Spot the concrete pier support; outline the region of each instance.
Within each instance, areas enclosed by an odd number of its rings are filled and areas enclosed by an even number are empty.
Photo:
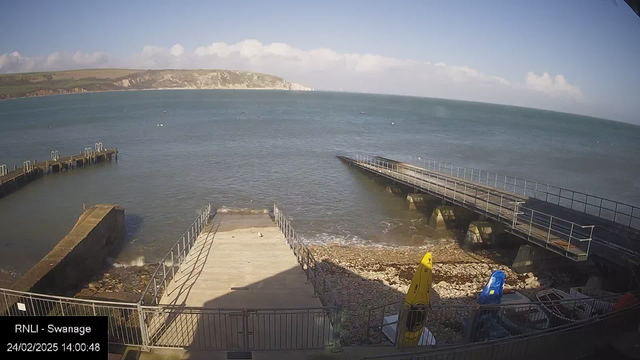
[[[437,206],[442,204],[442,200],[439,199],[426,194],[420,193],[409,193],[406,197],[406,203],[409,209],[416,210],[429,210],[434,208]]]
[[[503,232],[502,225],[498,223],[496,223],[485,221],[471,221],[468,227],[467,233],[465,237],[464,244],[468,246],[472,246],[482,244],[489,245],[495,242],[496,236]]]
[[[403,195],[407,192],[399,185],[395,184],[391,184],[386,187],[386,192],[391,193],[398,195]]]
[[[439,206],[434,209],[429,222],[429,225],[436,230],[447,230],[447,224],[452,224],[456,222],[456,217],[453,206],[449,206],[443,205],[444,206]]]
[[[515,259],[512,265],[512,269],[518,273],[521,273],[533,271],[539,266],[543,258],[543,253],[544,249],[536,247],[529,245],[521,245],[519,249]]]

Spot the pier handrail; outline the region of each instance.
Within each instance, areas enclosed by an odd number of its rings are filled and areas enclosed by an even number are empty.
[[[522,202],[517,199],[502,192],[491,191],[490,188],[471,185],[466,182],[459,182],[448,177],[438,176],[412,165],[404,165],[398,162],[391,162],[373,156],[363,155],[357,155],[355,159],[356,164],[367,166],[375,169],[381,173],[414,186],[417,186],[443,197],[447,197],[455,203],[464,205],[471,204],[486,215],[492,215],[511,228],[525,234],[528,241],[532,239],[544,242],[548,249],[558,252],[557,245],[551,240],[552,235],[568,242],[563,255],[569,257],[571,247],[587,242],[579,249],[586,252],[585,261],[590,248],[594,226],[580,224],[536,210],[521,206]],[[546,229],[546,235],[544,239],[533,235],[534,225],[538,229]],[[421,177],[412,176],[402,171],[406,171],[421,175]],[[572,243],[573,240],[579,244]]]
[[[636,229],[640,229],[640,207],[601,197],[547,184],[540,182],[464,166],[457,165],[428,158],[412,156],[411,160],[423,165],[426,170],[440,172],[455,177],[479,183],[512,192],[516,194],[530,197],[594,216]]]
[[[633,228],[629,228],[630,231],[626,231],[621,233],[615,228],[611,228],[604,226],[597,226],[598,231],[596,236],[588,236],[605,247],[604,251],[611,254],[610,251],[618,253],[617,258],[632,265],[637,262],[640,257],[640,232]],[[411,168],[415,168],[421,170],[437,172],[438,165],[431,165],[435,170],[424,169],[411,164],[406,164]],[[494,188],[499,192],[503,192],[497,187],[477,181],[483,189],[488,188]],[[593,235],[595,225],[581,226],[582,229],[590,228],[588,231]],[[507,188],[507,193],[513,193],[517,198],[518,194]],[[552,204],[565,207],[568,207],[561,204],[550,202]],[[596,215],[588,212],[583,212],[589,215],[597,217]],[[528,187],[529,193],[536,190]],[[445,172],[439,172],[447,176],[451,176]],[[600,218],[607,220],[605,216],[600,216]],[[570,233],[570,228],[567,226],[567,232]],[[450,168],[450,164],[442,166]],[[539,197],[535,197],[535,199],[544,200]],[[465,176],[464,175],[464,170],[459,171]],[[616,224],[624,225],[617,221]],[[426,159],[427,165],[430,159]],[[467,177],[464,181],[470,181]],[[481,181],[484,177],[479,178]],[[533,185],[533,182],[528,183]],[[575,224],[576,228],[579,225]]]
[[[210,203],[199,211],[199,214],[191,225],[182,235],[166,254],[159,262],[147,286],[141,295],[139,302],[144,305],[155,305],[159,304],[160,298],[169,283],[175,276],[176,269],[181,265],[192,248],[198,236],[204,227],[211,220],[212,210]],[[153,295],[149,303],[144,302],[147,294]]]
[[[312,283],[315,295],[319,297],[323,306],[340,306],[340,302],[333,287],[330,283],[327,283],[327,277],[320,264],[315,258],[313,254],[306,244],[296,233],[291,223],[275,203],[273,208],[274,220],[285,237],[286,240],[304,271],[308,281]]]

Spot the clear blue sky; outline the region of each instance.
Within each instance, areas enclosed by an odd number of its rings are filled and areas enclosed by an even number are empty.
[[[3,1],[0,7],[0,55],[18,51],[22,57],[44,56],[54,52],[106,52],[120,58],[129,58],[147,44],[169,48],[179,42],[188,53],[214,42],[236,43],[248,39],[257,39],[263,44],[281,42],[303,50],[329,48],[339,53],[374,54],[389,57],[467,66],[485,74],[521,82],[527,72],[561,74],[573,86],[578,87],[586,99],[628,121],[636,122],[633,114],[640,109],[636,103],[640,88],[640,19],[622,0],[500,1],[280,1],[137,1]]]

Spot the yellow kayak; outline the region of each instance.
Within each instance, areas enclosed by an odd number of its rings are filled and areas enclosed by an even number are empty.
[[[430,291],[432,284],[432,253],[426,253],[422,259],[413,277],[403,305],[401,321],[403,321],[397,324],[399,337],[398,342],[400,346],[417,346],[426,323],[426,310],[422,307],[430,305]],[[402,322],[404,322],[404,337],[400,331]],[[416,305],[420,309],[411,309]]]

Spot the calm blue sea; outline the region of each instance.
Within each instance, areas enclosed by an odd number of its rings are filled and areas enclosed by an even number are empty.
[[[97,142],[120,149],[119,161],[48,176],[0,200],[0,267],[6,272],[23,273],[49,251],[72,227],[82,211],[82,204],[115,203],[126,208],[128,244],[119,261],[129,261],[143,255],[146,261],[158,260],[196,217],[196,209],[209,202],[218,207],[270,207],[275,201],[294,219],[296,227],[309,241],[402,245],[425,245],[434,238],[421,215],[407,210],[403,199],[386,193],[383,185],[342,164],[334,155],[342,153],[368,153],[406,160],[411,156],[422,156],[545,182],[640,206],[640,127],[632,125],[561,113],[496,105],[425,98],[322,92],[194,90],[170,90],[79,94],[0,101],[0,163],[12,167],[28,159],[47,160],[52,149],[64,156],[77,153]]]

